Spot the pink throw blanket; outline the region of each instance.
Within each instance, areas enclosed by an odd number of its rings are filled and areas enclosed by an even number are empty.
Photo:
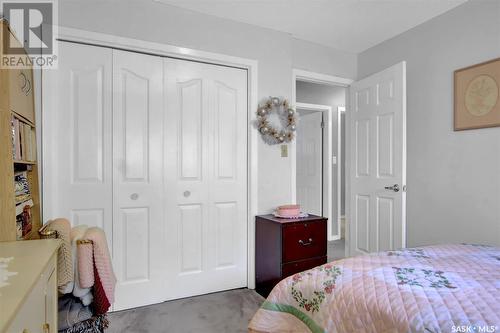
[[[92,241],[92,244],[83,244],[78,247],[78,256],[79,278],[81,287],[85,288],[93,286],[96,278],[99,278],[101,284],[107,299],[111,305],[114,301],[114,296],[115,286],[117,281],[113,269],[110,255],[104,231],[101,229],[96,227],[92,227],[87,230],[83,239]],[[95,266],[95,271],[98,275],[98,277],[94,277],[94,264]]]
[[[77,251],[78,269],[78,274],[80,286],[82,288],[90,288],[94,285],[95,279],[94,280],[93,253],[93,248],[92,243],[84,243],[78,245]]]

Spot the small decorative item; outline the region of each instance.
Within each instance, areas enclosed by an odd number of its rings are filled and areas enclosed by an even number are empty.
[[[294,132],[296,131],[298,120],[298,115],[293,108],[290,107],[287,100],[276,97],[269,97],[269,99],[262,105],[258,108],[256,125],[264,141],[271,145],[291,142],[294,138]]]
[[[284,205],[277,207],[273,215],[276,217],[282,218],[293,219],[306,217],[309,215],[306,213],[304,213],[300,211],[300,205],[292,204],[288,205]]]
[[[454,131],[500,126],[500,58],[454,71]]]

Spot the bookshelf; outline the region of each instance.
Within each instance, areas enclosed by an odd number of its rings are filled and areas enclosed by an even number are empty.
[[[0,241],[7,241],[31,239],[39,237],[37,231],[41,226],[37,152],[36,141],[36,129],[34,103],[33,68],[11,69],[0,69]],[[6,20],[0,20],[0,52],[3,56],[4,46],[10,41],[4,40],[5,32],[9,32],[9,36],[14,36]]]

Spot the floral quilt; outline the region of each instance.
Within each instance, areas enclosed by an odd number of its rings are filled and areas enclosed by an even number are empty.
[[[392,332],[396,333],[413,332],[496,332],[500,332],[500,248],[483,245],[462,244],[419,247],[382,252],[335,261],[286,278],[275,287],[249,324],[249,332]]]

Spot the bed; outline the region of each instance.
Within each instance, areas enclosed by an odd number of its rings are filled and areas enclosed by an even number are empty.
[[[462,244],[430,246],[382,252],[335,261],[291,276],[281,281],[272,291],[249,324],[249,332],[398,332],[500,332],[500,248],[483,245]]]

